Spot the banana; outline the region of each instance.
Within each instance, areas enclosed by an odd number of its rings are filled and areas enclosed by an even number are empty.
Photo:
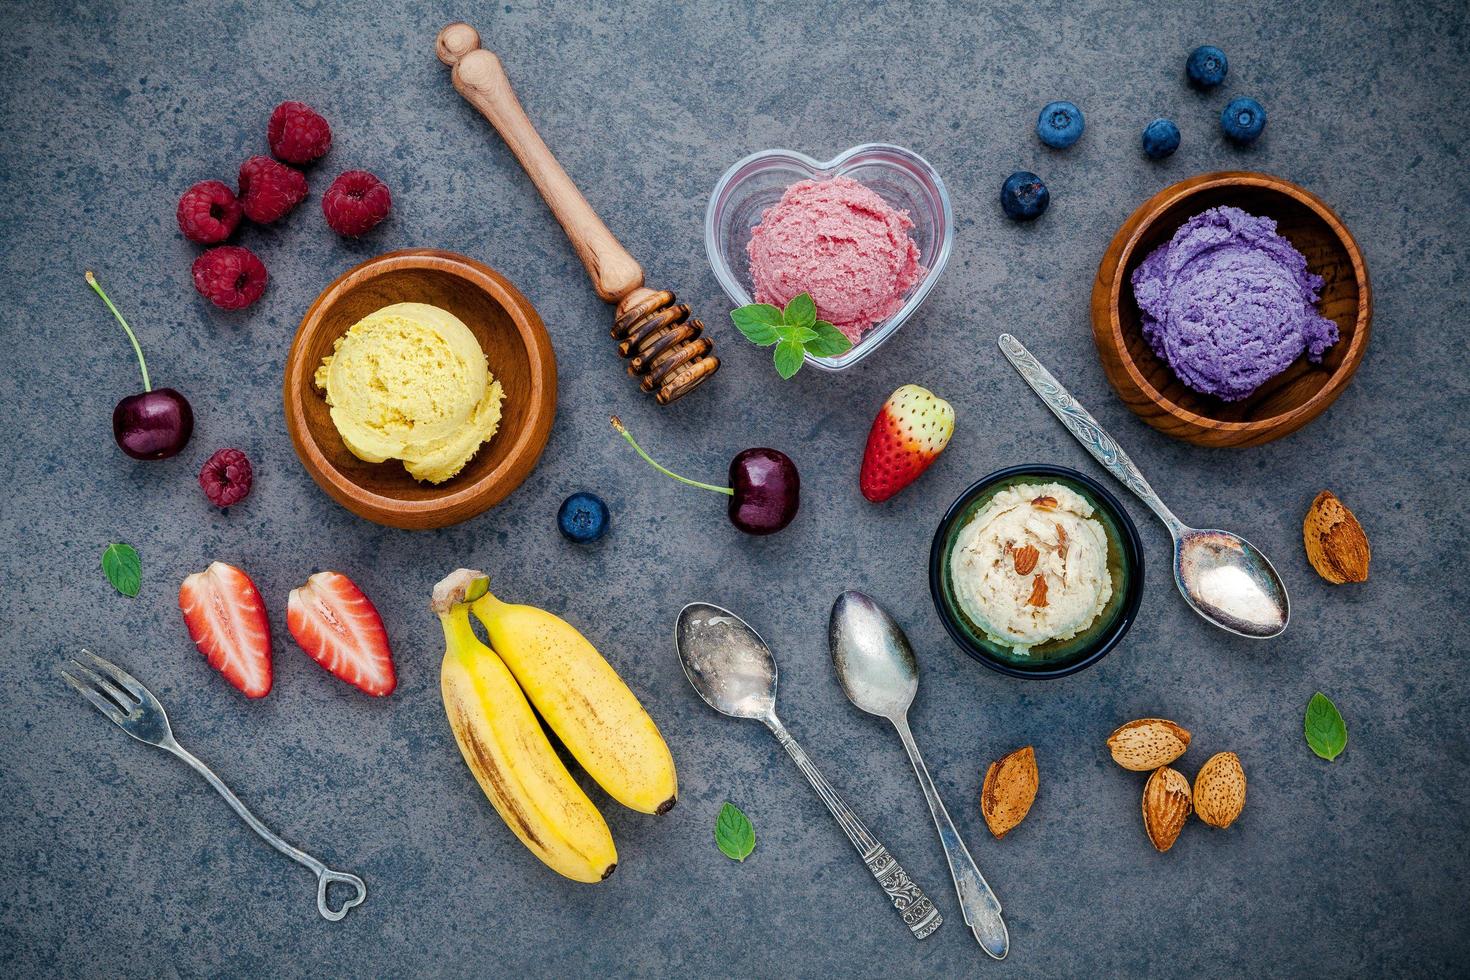
[[[483,592],[487,581],[481,573],[461,569],[440,582],[434,591],[433,607],[443,627],[447,647],[441,668],[441,690],[446,713],[464,759],[492,804],[516,836],[546,865],[572,880],[593,883],[611,876],[617,861],[616,847],[605,820],[559,758],[509,670],[497,655],[480,641],[471,628],[466,597]]]
[[[487,591],[470,606],[487,631],[490,643],[539,713],[579,763],[612,798],[637,811],[653,814],[665,814],[677,802],[677,778],[673,758],[659,731],[634,694],[592,644],[570,624],[551,613],[532,606],[506,604]]]

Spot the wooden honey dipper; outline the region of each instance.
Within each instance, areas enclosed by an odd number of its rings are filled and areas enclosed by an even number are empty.
[[[691,317],[688,305],[678,304],[674,293],[644,287],[644,270],[606,227],[540,137],[519,102],[497,55],[480,47],[480,38],[473,26],[460,22],[442,28],[435,47],[439,60],[451,67],[454,87],[495,127],[529,176],[575,248],[599,296],[607,303],[617,303],[612,331],[620,355],[628,360],[628,375],[641,378],[641,390],[653,393],[659,405],[666,405],[683,396],[716,372],[720,363],[699,319]]]

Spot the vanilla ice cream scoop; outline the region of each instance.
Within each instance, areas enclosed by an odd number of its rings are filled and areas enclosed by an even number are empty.
[[[1022,654],[1046,642],[1068,639],[1087,629],[1106,608],[1113,591],[1108,565],[1108,543],[1105,530],[1084,498],[1061,483],[1017,484],[996,494],[961,530],[951,556],[951,577],[962,612],[994,641]]]
[[[491,376],[485,354],[470,329],[456,315],[424,303],[398,303],[378,310],[355,323],[335,344],[333,353],[324,358],[313,380],[324,391],[332,420],[347,448],[358,458],[375,463],[398,458],[415,479],[438,484],[455,476],[499,427],[503,386]]]

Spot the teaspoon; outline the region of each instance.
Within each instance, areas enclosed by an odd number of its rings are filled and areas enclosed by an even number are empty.
[[[1129,457],[1057,380],[1009,333],[997,338],[1000,349],[1018,373],[1091,455],[1138,497],[1161,519],[1173,537],[1175,583],[1188,604],[1202,617],[1225,630],[1245,637],[1264,639],[1280,635],[1289,623],[1290,606],[1286,588],[1268,558],[1241,536],[1219,529],[1194,529],[1182,523],[1160,499]]]
[[[1000,904],[977,867],[938,794],[910,731],[907,715],[918,688],[918,664],[902,628],[870,597],[859,591],[845,591],[835,601],[829,621],[829,645],[838,680],[852,703],[863,711],[888,719],[895,726],[926,798],[950,869],[965,921],[984,951],[997,960],[1005,958],[1009,942]]]
[[[716,711],[734,718],[760,720],[780,742],[825,803],[916,938],[924,939],[941,926],[943,919],[930,900],[889,853],[871,834],[817,769],[777,717],[774,705],[778,674],[772,652],[756,631],[734,614],[716,605],[697,602],[683,607],[676,624],[675,641],[685,674],[700,697]]]

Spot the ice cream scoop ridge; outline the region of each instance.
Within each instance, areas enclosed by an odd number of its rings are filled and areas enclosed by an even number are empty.
[[[1322,278],[1309,272],[1305,257],[1277,232],[1276,221],[1232,207],[1216,207],[1193,217],[1165,244],[1154,250],[1132,274],[1133,293],[1142,313],[1142,332],[1153,350],[1190,389],[1229,401],[1245,399],[1304,354],[1315,363],[1339,338],[1337,325],[1316,310]]]
[[[928,273],[919,260],[920,252],[909,232],[914,225],[907,212],[893,207],[871,189],[851,178],[839,176],[823,180],[805,180],[789,186],[777,203],[765,211],[747,246],[756,301],[784,307],[796,294],[810,292],[820,317],[833,323],[846,336],[855,342],[869,328],[899,311],[908,290]]]
[[[438,484],[455,476],[499,427],[503,386],[491,375],[485,355],[470,328],[449,312],[425,303],[401,303],[382,308],[355,323],[336,343],[315,374],[315,385],[324,391],[332,419],[346,447],[358,458],[374,463],[399,458],[413,478]]]

